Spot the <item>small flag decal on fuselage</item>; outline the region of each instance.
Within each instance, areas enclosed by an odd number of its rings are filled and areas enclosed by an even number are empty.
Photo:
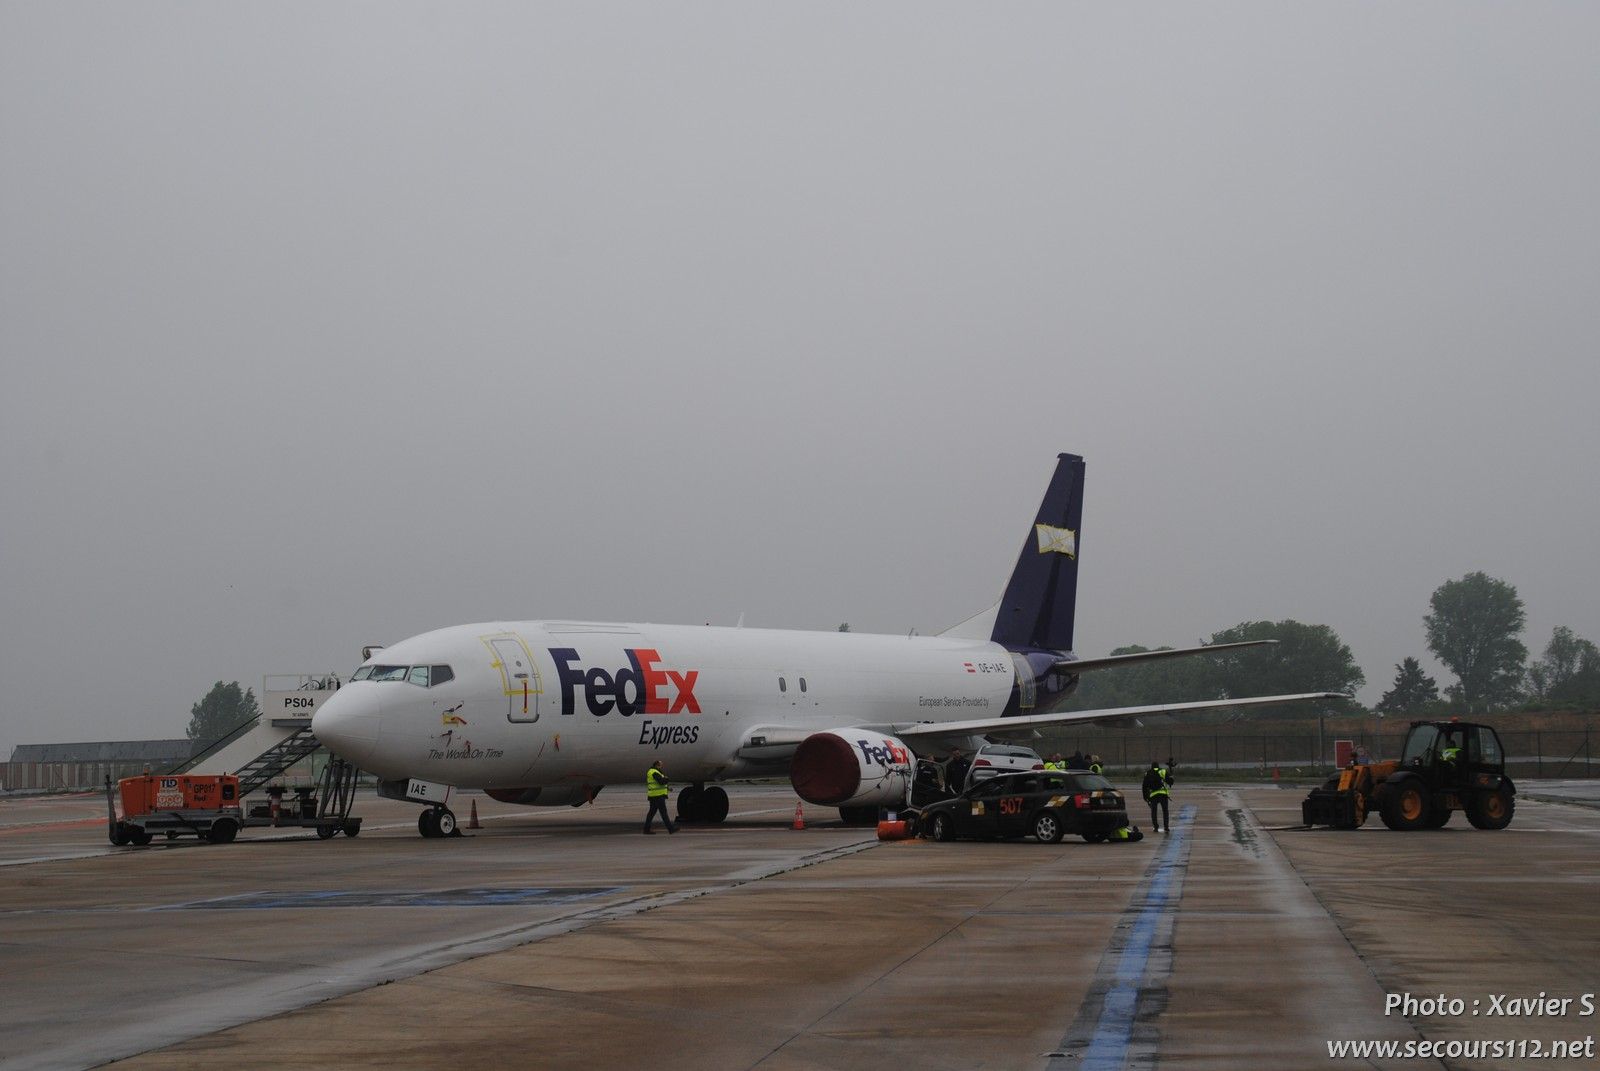
[[[962,663],[969,674],[974,674],[977,672],[973,663],[969,662]]]
[[[1074,530],[1054,527],[1040,523],[1035,525],[1038,542],[1038,552],[1042,554],[1049,553],[1060,553],[1075,559],[1076,547],[1076,534]]]

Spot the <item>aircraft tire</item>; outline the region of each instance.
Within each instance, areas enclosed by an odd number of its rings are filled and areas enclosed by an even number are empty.
[[[440,837],[447,837],[457,835],[458,831],[456,816],[447,808],[437,808],[437,816],[434,821]]]
[[[679,793],[677,803],[677,822],[682,823],[693,824],[702,821],[703,810],[702,803],[704,790],[699,786],[691,785],[686,787]]]
[[[729,809],[729,798],[725,790],[718,786],[710,786],[701,792],[699,798],[699,820],[709,824],[720,824],[726,819]]]
[[[437,811],[433,808],[427,808],[420,813],[418,821],[419,832],[425,838],[434,838],[442,836],[437,819]]]

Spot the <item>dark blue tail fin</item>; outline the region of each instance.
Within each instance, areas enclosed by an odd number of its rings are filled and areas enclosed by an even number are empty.
[[[1002,598],[991,639],[1011,649],[1040,648],[1066,652],[1072,649],[1077,577],[1077,556],[1081,524],[1084,466],[1081,456],[1062,454]]]

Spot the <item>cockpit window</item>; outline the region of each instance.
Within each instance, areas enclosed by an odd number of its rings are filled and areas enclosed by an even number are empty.
[[[424,687],[429,687],[430,667],[424,665],[422,666],[416,666],[411,668],[407,677],[408,682],[417,685]]]
[[[453,671],[451,667],[447,665],[435,665],[431,667],[431,685],[438,685],[449,681],[453,679]]]
[[[364,665],[357,669],[350,678],[352,682],[364,680],[368,678],[372,673],[374,667]]]
[[[397,681],[406,679],[410,666],[394,666],[378,665],[373,668],[370,679],[374,681]]]

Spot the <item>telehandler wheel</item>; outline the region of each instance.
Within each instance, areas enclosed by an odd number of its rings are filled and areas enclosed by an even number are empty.
[[[1470,825],[1481,830],[1499,830],[1507,827],[1512,819],[1515,807],[1515,797],[1503,786],[1498,789],[1473,793],[1467,800],[1465,811]]]
[[[1435,803],[1430,809],[1424,826],[1429,829],[1440,829],[1448,824],[1454,812],[1451,808]]]
[[[1350,828],[1362,828],[1368,816],[1368,801],[1364,793],[1357,790],[1352,792],[1352,823]]]
[[[1387,828],[1398,831],[1410,831],[1425,828],[1431,810],[1428,790],[1417,780],[1409,780],[1397,785],[1386,785],[1381,793],[1380,816]]]

